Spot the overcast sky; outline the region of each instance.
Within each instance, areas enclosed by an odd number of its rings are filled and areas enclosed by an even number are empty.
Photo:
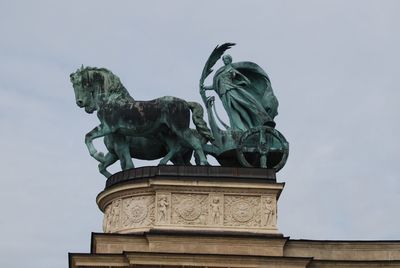
[[[32,1],[0,1],[0,163],[1,169],[0,266],[9,268],[26,267],[67,267],[67,252],[89,252],[91,232],[101,232],[102,215],[95,202],[95,197],[104,187],[105,179],[97,170],[97,162],[90,157],[84,144],[84,134],[98,124],[98,119],[76,106],[69,77],[81,64],[108,68],[118,75],[133,97],[140,100],[148,100],[167,94],[201,102],[197,85],[205,61],[215,45],[227,42],[237,42],[230,52],[234,61],[253,61],[263,67],[270,76],[275,93],[280,103],[277,128],[290,141],[290,155],[286,166],[278,175],[278,181],[287,183],[279,202],[279,228],[283,235],[298,239],[400,239],[400,142],[399,105],[400,51],[400,1],[281,1]],[[146,162],[134,161],[138,167]]]

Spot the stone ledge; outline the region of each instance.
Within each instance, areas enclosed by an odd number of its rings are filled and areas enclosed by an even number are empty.
[[[158,177],[172,177],[177,178],[184,177],[189,178],[206,179],[211,178],[215,179],[234,178],[245,178],[249,180],[255,179],[265,181],[276,182],[276,175],[275,171],[270,169],[256,168],[221,167],[219,166],[173,166],[167,165],[165,166],[154,166],[135,168],[128,170],[119,172],[113,175],[108,180],[107,178],[105,189],[121,183],[125,183],[134,180]]]
[[[92,233],[91,253],[96,254],[118,254],[126,251],[147,252],[151,252],[155,251],[163,253],[188,253],[192,254],[196,253],[207,254],[221,254],[269,256],[283,256],[283,248],[287,239],[281,236],[259,235],[220,234],[180,233],[163,233],[121,234],[112,234]]]
[[[285,246],[284,255],[293,257],[300,256],[311,256],[316,260],[346,260],[351,261],[375,261],[379,260],[386,261],[390,261],[395,260],[400,261],[400,241],[343,241],[321,240],[288,240]]]
[[[206,267],[255,268],[269,267],[290,268],[306,268],[312,260],[311,258],[277,257],[238,255],[197,254],[175,253],[149,252],[143,252],[127,251],[120,254],[82,254],[70,253],[70,268],[90,267],[95,268],[105,267],[109,268],[120,267],[169,267],[173,268],[184,267]]]

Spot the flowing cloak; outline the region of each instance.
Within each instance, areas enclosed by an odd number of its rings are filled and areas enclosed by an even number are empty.
[[[244,131],[253,127],[264,125],[275,126],[274,118],[277,114],[278,102],[273,92],[269,78],[263,69],[256,64],[251,62],[237,62],[230,65],[231,67],[224,66],[217,70],[213,79],[213,87],[219,96],[228,115],[231,128]],[[249,80],[246,82],[242,75]],[[229,73],[235,72],[235,76]]]

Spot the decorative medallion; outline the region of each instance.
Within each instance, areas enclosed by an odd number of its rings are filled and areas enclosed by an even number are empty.
[[[192,221],[200,217],[201,213],[201,208],[200,204],[196,201],[196,199],[190,196],[182,199],[176,208],[176,210],[181,217],[186,220],[191,221]]]
[[[118,230],[137,227],[141,226],[145,226],[151,223],[154,219],[154,197],[148,196],[134,196],[136,197],[127,198],[123,199],[123,207],[121,219],[121,226]]]
[[[232,216],[236,221],[241,222],[247,222],[253,218],[254,214],[251,204],[246,201],[242,200],[238,200],[232,204]]]
[[[146,218],[148,211],[147,207],[143,204],[142,203],[138,203],[131,206],[133,207],[130,208],[131,222],[136,223],[143,221]]]

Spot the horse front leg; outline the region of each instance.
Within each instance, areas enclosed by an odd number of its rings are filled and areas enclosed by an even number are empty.
[[[99,170],[99,172],[105,176],[107,178],[108,178],[112,175],[111,173],[107,171],[107,167],[108,167],[114,163],[118,160],[118,158],[115,154],[109,153],[107,153],[104,157],[104,161],[100,162],[98,166]]]
[[[119,135],[115,135],[114,138],[115,147],[115,151],[120,161],[122,171],[123,170],[134,168],[134,166],[130,152],[130,146],[128,140],[127,142],[127,137]]]
[[[91,131],[85,135],[85,143],[89,151],[89,154],[98,161],[100,162],[104,162],[104,154],[100,152],[97,152],[97,151],[93,144],[93,140],[100,137],[110,134],[112,132],[107,128],[106,128],[102,125],[100,125],[96,127]]]

